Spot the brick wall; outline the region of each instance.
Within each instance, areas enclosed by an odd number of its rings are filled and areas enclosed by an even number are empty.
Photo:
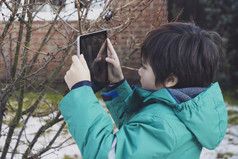
[[[120,59],[123,63],[122,65],[131,67],[135,68],[139,68],[140,64],[140,52],[136,51],[128,60],[125,60],[125,57],[129,55],[133,50],[137,48],[148,31],[149,31],[159,23],[167,22],[167,6],[163,0],[154,0],[149,7],[145,9],[136,21],[132,23],[129,27],[122,32],[111,38],[111,40],[117,53],[118,53]],[[72,29],[66,26],[60,22],[55,26],[54,30],[59,30],[61,31],[55,34],[49,42],[47,46],[42,50],[43,53],[47,53],[54,52],[59,48],[67,45],[67,41],[64,35],[69,35],[72,33]],[[38,30],[33,32],[32,37],[30,48],[32,50],[37,50],[39,47],[49,27],[49,22],[39,21],[35,21],[33,24],[33,28]],[[19,22],[15,22],[14,25],[11,29],[11,35],[9,34],[4,42],[4,55],[8,57],[7,59],[15,53],[16,42],[17,40],[19,26]],[[48,78],[56,67],[58,58],[55,62],[51,63],[47,68],[42,71],[40,76],[43,78]],[[126,78],[133,82],[138,82],[138,78],[137,71],[131,71],[127,69],[123,69]],[[0,59],[0,79],[4,79],[7,73],[4,65],[2,57]],[[63,77],[71,62],[70,61],[60,73],[57,79],[62,81]],[[38,62],[37,67],[41,67],[41,61],[43,61],[46,56],[45,55],[41,55]],[[72,27],[77,28],[77,22],[69,22]],[[4,22],[0,22],[0,32],[1,34],[4,26]],[[120,0],[121,5],[132,1],[126,0]],[[35,53],[31,52],[29,55],[29,60],[33,57]],[[109,36],[115,33],[109,31]],[[25,38],[24,36],[23,41],[24,43]],[[158,13],[160,16],[159,18]],[[23,48],[20,49],[23,50]]]
[[[43,48],[36,63],[33,72],[40,68],[45,64],[45,60],[46,60],[51,56],[47,56],[47,53],[54,53],[61,48],[68,46],[68,38],[73,32],[71,28],[66,26],[61,23],[63,22],[58,22],[54,27],[49,37],[51,37],[47,43]],[[34,21],[32,27],[32,33],[30,45],[28,51],[28,64],[30,61],[36,53],[40,46],[50,26],[50,22],[44,21]],[[3,45],[3,52],[6,58],[8,65],[9,70],[11,66],[10,63],[14,62],[9,60],[13,58],[16,51],[16,44],[18,36],[19,28],[19,22],[15,21],[11,28],[9,33],[4,40]],[[61,51],[54,60],[44,69],[40,71],[39,78],[49,78],[55,69],[62,55]],[[0,80],[6,80],[7,72],[2,56],[0,56]],[[26,28],[24,28],[22,39],[22,44],[20,50],[20,59],[22,58],[23,48],[26,37]],[[61,80],[66,70],[66,68],[61,71],[61,73],[57,78]],[[2,33],[5,23],[0,21],[0,33]],[[78,24],[75,22],[68,22],[70,26],[76,28]],[[21,62],[18,65],[18,72],[21,67]],[[21,61],[23,60],[18,60]]]

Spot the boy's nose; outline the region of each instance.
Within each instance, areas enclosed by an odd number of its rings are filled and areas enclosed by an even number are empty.
[[[141,75],[141,66],[138,70],[138,73],[140,77]]]

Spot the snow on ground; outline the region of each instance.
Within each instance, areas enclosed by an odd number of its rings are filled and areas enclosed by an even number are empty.
[[[80,158],[80,152],[78,148],[67,129],[66,127],[61,133],[61,134],[53,145],[54,149],[48,151],[42,155],[42,159],[63,159],[65,155],[70,156],[76,158]],[[35,134],[42,125],[44,125],[46,120],[53,119],[55,115],[56,114],[50,114],[49,116],[41,118],[35,117],[31,117],[22,136],[21,141],[19,145],[19,149],[16,151],[20,153],[14,156],[14,159],[18,159],[22,158],[22,153],[24,153],[27,147],[26,145],[27,141],[32,141],[33,137],[34,138]],[[46,133],[39,138],[32,151],[34,153],[39,152],[42,148],[47,146],[58,130],[63,122],[54,125],[53,127],[46,131]],[[5,141],[8,130],[8,126],[7,125],[3,125],[1,134],[2,134],[1,138],[0,139],[0,150],[4,145]],[[10,144],[10,149],[11,151],[15,148],[16,140],[20,131],[20,128],[17,128],[12,139],[11,146]],[[8,159],[12,158],[10,152],[7,156],[7,159]],[[24,121],[25,120],[27,116],[23,116]],[[56,147],[60,144],[63,144],[59,147]],[[8,119],[10,119],[9,116]]]

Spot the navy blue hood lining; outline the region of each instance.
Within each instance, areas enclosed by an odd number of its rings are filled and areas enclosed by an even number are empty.
[[[197,96],[206,89],[208,88],[206,87],[188,87],[186,88],[170,89],[167,88],[168,91],[178,104],[185,102],[194,98]],[[157,90],[152,90],[144,89],[151,92],[155,92]],[[133,85],[132,84],[131,88],[134,89],[137,87]]]
[[[172,89],[168,89],[169,91],[178,103],[179,100],[179,103],[185,102],[189,100],[194,98],[206,89],[206,87],[189,87],[187,88]]]

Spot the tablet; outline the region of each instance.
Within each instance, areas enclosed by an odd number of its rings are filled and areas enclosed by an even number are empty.
[[[107,84],[109,83],[108,78],[108,65],[105,59],[107,56],[107,45],[106,41],[107,37],[107,32],[106,30],[102,30],[100,31],[99,31],[87,34],[81,35],[77,37],[77,52],[78,56],[81,54],[85,55],[84,56],[90,71],[91,75],[91,81],[94,82],[99,82],[103,84]]]

